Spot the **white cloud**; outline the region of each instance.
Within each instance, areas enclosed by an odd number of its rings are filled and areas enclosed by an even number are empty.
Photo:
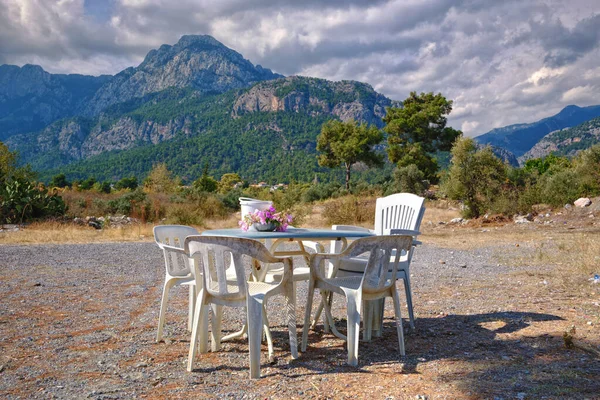
[[[286,75],[301,74],[330,79],[352,79],[364,81],[388,96],[401,101],[412,91],[423,92],[434,91],[456,101],[448,123],[470,135],[479,134],[502,125],[532,121],[551,115],[570,103],[581,105],[600,104],[600,99],[594,96],[599,86],[600,1],[592,0],[544,0],[491,2],[482,0],[331,0],[325,3],[318,0],[243,0],[113,0],[101,19],[86,14],[85,0],[0,0],[0,63],[36,63],[51,72],[100,74],[120,72],[124,67],[138,64],[148,51],[163,44],[173,44],[184,34],[209,34],[254,62]]]

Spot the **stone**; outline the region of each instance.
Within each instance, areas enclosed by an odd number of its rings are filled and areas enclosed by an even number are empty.
[[[459,217],[457,218],[452,219],[449,223],[452,224],[459,224],[463,222],[464,220],[465,219]]]
[[[582,198],[584,197],[577,199],[574,203],[575,206],[578,207],[583,208],[591,205],[592,201],[588,198]]]
[[[517,224],[521,224],[530,223],[531,221],[525,216],[524,216],[519,215],[514,217],[514,222]]]

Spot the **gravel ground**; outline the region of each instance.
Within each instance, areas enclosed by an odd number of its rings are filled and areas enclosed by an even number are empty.
[[[405,319],[407,357],[399,358],[391,304],[387,301],[384,335],[367,343],[360,342],[358,368],[347,367],[344,342],[318,329],[309,336],[309,349],[297,360],[291,361],[283,313],[283,300],[276,297],[267,305],[274,338],[276,360],[269,365],[263,345],[261,380],[248,380],[247,344],[241,339],[225,343],[222,351],[199,356],[192,374],[184,370],[190,340],[187,325],[187,289],[175,288],[167,316],[166,343],[154,343],[164,271],[162,255],[154,243],[113,243],[105,244],[0,246],[0,398],[172,398],[183,397],[216,398],[369,398],[378,399],[423,398],[590,398],[600,398],[600,359],[592,351],[599,348],[600,288],[584,279],[567,283],[559,272],[550,267],[505,265],[506,254],[527,258],[532,255],[532,247],[493,246],[463,252],[423,244],[417,249],[412,267],[414,297],[417,329],[411,332]],[[231,332],[240,328],[241,310],[225,309],[223,331]],[[300,338],[307,284],[298,284],[298,332]],[[577,348],[566,349],[561,334],[576,325]],[[336,300],[333,315],[344,316],[344,306]]]

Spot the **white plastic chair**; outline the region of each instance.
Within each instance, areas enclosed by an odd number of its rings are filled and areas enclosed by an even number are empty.
[[[269,297],[278,294],[285,295],[292,358],[298,358],[297,345],[295,302],[292,285],[292,257],[273,257],[262,244],[254,240],[230,237],[188,236],[185,241],[185,249],[194,259],[197,280],[203,279],[203,284],[196,301],[187,370],[191,372],[198,347],[201,354],[207,352],[208,340],[207,314],[209,305],[212,305],[213,313],[211,336],[211,351],[217,351],[220,347],[222,306],[247,307],[247,317],[250,366],[250,378],[260,378],[260,349],[263,325],[269,342],[269,358],[272,358],[272,346],[268,329],[268,321],[264,308]],[[252,261],[253,269],[268,268],[264,263],[283,265],[282,277],[278,282],[262,282],[248,281],[244,268],[244,257]],[[235,281],[228,280],[226,266],[229,261],[235,270]],[[202,267],[202,273],[199,273],[199,263]],[[196,286],[201,284],[197,281]]]
[[[163,332],[170,289],[176,285],[185,285],[189,286],[189,299],[188,330],[191,330],[194,312],[194,302],[196,294],[196,290],[195,281],[190,266],[190,260],[184,248],[184,241],[187,236],[192,235],[198,235],[198,231],[192,227],[179,225],[165,225],[161,226],[155,226],[153,230],[156,243],[163,251],[166,271],[161,302],[157,336],[155,341],[160,342],[163,338]]]
[[[315,290],[320,289],[322,294],[329,292],[337,293],[345,296],[347,305],[347,332],[348,364],[354,366],[358,365],[358,348],[362,301],[375,300],[387,297],[393,298],[397,327],[400,355],[405,356],[404,340],[399,298],[394,279],[401,255],[409,251],[412,245],[412,236],[404,235],[392,235],[361,238],[351,243],[347,249],[341,254],[327,254],[319,253],[312,255],[310,265],[311,273],[302,340],[302,352],[306,351],[312,304]],[[334,277],[330,278],[324,274],[324,261],[329,260],[336,269],[337,261],[349,257],[355,257],[367,253],[369,254],[363,276]],[[329,303],[323,299],[322,303],[325,308],[325,313],[330,325],[334,326]],[[391,276],[388,271],[392,272]]]
[[[401,234],[409,234],[413,236],[413,245],[408,253],[400,261],[396,278],[403,280],[411,329],[415,328],[411,285],[410,280],[410,265],[416,245],[421,244],[416,239],[419,233],[420,225],[425,211],[424,198],[410,193],[399,193],[382,198],[378,198],[376,202],[375,223],[375,230],[360,227],[344,225],[332,225],[333,230],[367,230],[378,235]],[[365,269],[367,259],[356,257],[349,257],[341,260],[337,272],[338,277],[361,275]],[[366,306],[381,318],[383,314],[383,303],[376,305],[372,303]],[[339,243],[332,242],[331,247],[335,253],[339,253]],[[368,328],[365,332],[365,340],[370,340],[371,333]],[[375,330],[380,332],[377,328],[378,324],[375,324]]]

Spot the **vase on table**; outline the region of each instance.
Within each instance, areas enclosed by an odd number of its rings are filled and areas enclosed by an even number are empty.
[[[277,225],[275,223],[271,222],[270,223],[260,224],[255,223],[253,225],[257,231],[262,232],[269,232],[274,231],[277,229]]]

